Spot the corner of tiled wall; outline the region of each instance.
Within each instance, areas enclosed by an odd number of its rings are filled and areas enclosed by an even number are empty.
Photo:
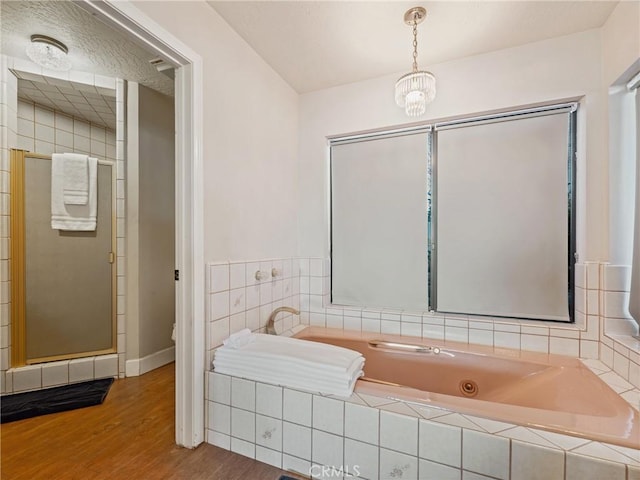
[[[10,362],[10,351],[11,339],[10,316],[11,309],[10,298],[10,242],[9,238],[10,204],[10,146],[15,144],[17,137],[17,79],[10,71],[13,66],[13,59],[4,55],[0,55],[0,90],[4,94],[0,100],[0,223],[0,381],[0,393],[5,393],[13,389],[11,378],[6,375]]]
[[[298,259],[285,258],[254,261],[238,261],[214,262],[206,264],[206,291],[207,295],[206,318],[206,347],[208,354],[208,366],[212,362],[214,349],[229,335],[245,328],[255,332],[264,332],[267,320],[272,311],[281,306],[288,306],[299,309],[300,305],[299,294],[300,272]],[[289,330],[301,322],[300,316],[284,312],[279,314],[276,320],[276,328],[280,333]]]

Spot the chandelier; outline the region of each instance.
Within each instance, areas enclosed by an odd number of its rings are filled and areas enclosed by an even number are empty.
[[[413,67],[411,73],[408,73],[399,78],[395,85],[395,97],[397,105],[405,108],[405,113],[411,117],[419,116],[425,113],[426,109],[426,104],[430,102],[435,98],[436,90],[436,83],[434,75],[427,71],[422,71],[418,69],[417,60],[417,25],[423,21],[427,14],[426,8],[421,7],[414,7],[407,11],[404,16],[404,22],[408,25],[412,26],[413,32]]]

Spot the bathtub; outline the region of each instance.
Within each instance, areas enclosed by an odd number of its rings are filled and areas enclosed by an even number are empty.
[[[364,377],[357,382],[355,392],[399,400],[426,407],[443,409],[633,448],[640,448],[640,418],[638,412],[577,359],[563,356],[479,346],[409,337],[315,327],[308,327],[296,334],[297,338],[331,344],[359,351],[365,356]]]

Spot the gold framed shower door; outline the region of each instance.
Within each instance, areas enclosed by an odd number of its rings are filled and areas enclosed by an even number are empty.
[[[110,264],[110,285],[111,293],[109,301],[110,309],[110,343],[103,348],[52,354],[29,356],[27,345],[27,264],[25,190],[25,167],[27,158],[45,161],[51,161],[51,156],[27,152],[23,150],[12,149],[10,159],[11,180],[10,185],[10,222],[11,296],[11,367],[17,367],[39,363],[115,353],[117,344],[116,317],[117,280],[115,259],[116,243],[116,184],[115,165],[111,162],[99,161],[99,167],[109,166],[111,172],[109,184],[111,188],[110,215],[110,251],[105,253],[105,261]]]

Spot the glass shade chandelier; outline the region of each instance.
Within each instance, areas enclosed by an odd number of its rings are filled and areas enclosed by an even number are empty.
[[[27,56],[35,63],[49,70],[64,71],[70,70],[71,63],[67,55],[68,49],[63,43],[53,38],[43,35],[35,34],[30,37],[31,41],[26,50]]]
[[[399,78],[395,85],[395,97],[397,105],[405,108],[406,115],[413,117],[419,116],[425,113],[426,109],[426,104],[430,102],[435,98],[436,90],[436,81],[434,75],[427,71],[422,71],[418,69],[417,60],[417,25],[423,21],[427,14],[426,8],[420,7],[414,7],[407,11],[404,16],[404,20],[406,24],[412,26],[413,32],[413,64],[412,71]]]

